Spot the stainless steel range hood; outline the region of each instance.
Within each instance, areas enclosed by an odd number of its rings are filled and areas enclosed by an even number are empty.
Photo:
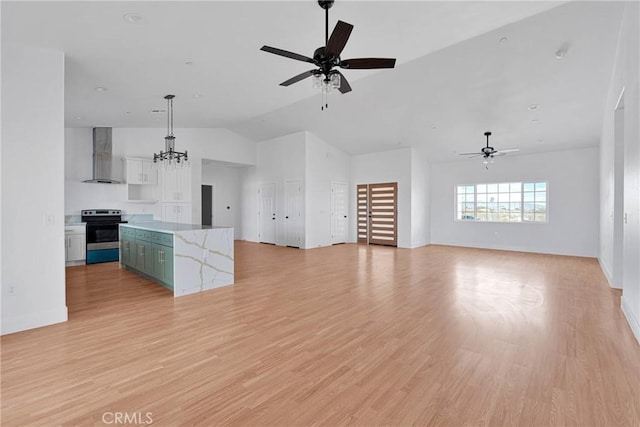
[[[93,130],[93,179],[82,181],[89,183],[96,183],[119,184],[120,182],[112,179],[112,127],[95,127]]]

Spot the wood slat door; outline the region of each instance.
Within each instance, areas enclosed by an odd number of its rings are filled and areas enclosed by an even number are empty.
[[[370,244],[397,246],[397,183],[383,183],[381,184],[369,184],[368,189],[369,221],[368,222],[368,240]]]
[[[362,184],[357,186],[357,239],[358,243],[365,243],[382,245],[397,246],[397,183],[381,183],[379,184]]]
[[[368,203],[368,185],[364,184],[360,185],[357,185],[357,243],[368,243],[368,214],[369,210]]]

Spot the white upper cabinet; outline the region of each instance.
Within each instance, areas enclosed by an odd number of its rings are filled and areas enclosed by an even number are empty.
[[[188,165],[181,165],[174,167],[169,167],[165,169],[160,168],[161,179],[162,183],[162,200],[166,202],[191,202],[191,167]]]
[[[125,179],[127,186],[127,202],[144,203],[153,203],[157,202],[158,196],[158,172],[152,160],[137,158],[124,158]]]
[[[135,184],[140,185],[147,184],[154,185],[158,183],[157,171],[153,164],[153,160],[132,158],[124,158],[125,163],[126,179],[127,184]]]
[[[193,222],[191,220],[192,216],[192,203],[177,203],[169,202],[162,204],[162,221],[167,222],[189,224]]]

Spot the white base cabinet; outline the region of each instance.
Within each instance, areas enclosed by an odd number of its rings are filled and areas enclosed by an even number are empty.
[[[68,263],[77,263],[86,260],[86,235],[85,226],[70,226],[65,228],[65,261]]]

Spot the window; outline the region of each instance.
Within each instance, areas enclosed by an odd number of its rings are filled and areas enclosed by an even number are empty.
[[[501,222],[547,222],[548,184],[545,182],[513,182],[507,183],[464,185],[459,185],[456,189],[456,219],[466,221]]]

